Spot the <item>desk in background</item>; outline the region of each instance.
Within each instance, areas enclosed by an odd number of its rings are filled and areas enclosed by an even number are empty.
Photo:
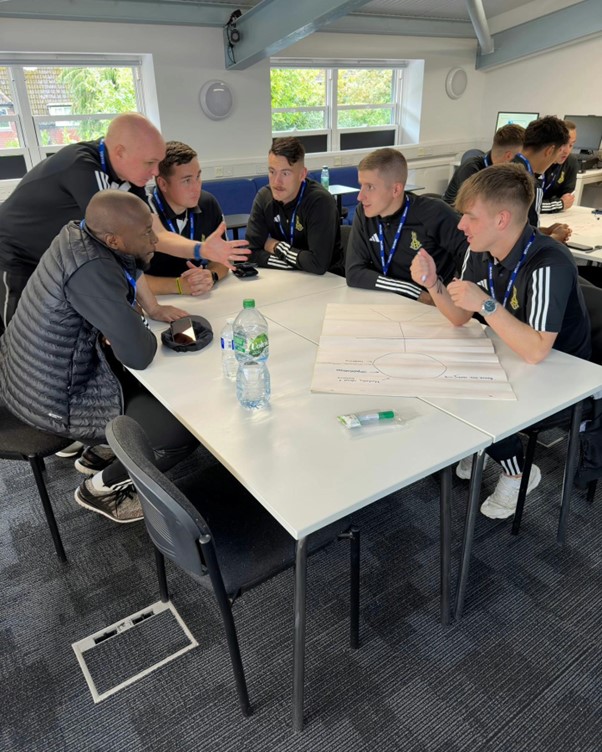
[[[575,204],[580,205],[583,197],[583,189],[585,185],[596,183],[602,183],[602,169],[592,169],[582,173],[577,173],[576,184],[574,193],[575,199]]]

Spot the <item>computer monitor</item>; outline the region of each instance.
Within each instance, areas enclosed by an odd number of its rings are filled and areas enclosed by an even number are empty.
[[[528,124],[539,117],[539,112],[498,112],[495,132],[505,125],[510,124],[515,124],[526,128]]]
[[[565,115],[564,119],[574,122],[576,126],[577,139],[573,147],[574,152],[592,153],[600,149],[602,138],[602,116],[589,115],[585,116],[581,115]]]

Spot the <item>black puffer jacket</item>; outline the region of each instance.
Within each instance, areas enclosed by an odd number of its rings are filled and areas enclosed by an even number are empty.
[[[3,399],[11,412],[26,423],[53,433],[87,441],[102,439],[107,422],[124,410],[120,383],[111,369],[100,344],[100,333],[109,340],[118,359],[132,368],[143,369],[153,360],[157,340],[131,305],[132,290],[126,274],[136,275],[133,257],[116,254],[84,230],[74,221],[63,228],[43,257],[25,289],[16,312],[0,342],[0,384]]]

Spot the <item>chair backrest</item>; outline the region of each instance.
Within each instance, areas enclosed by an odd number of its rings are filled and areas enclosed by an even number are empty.
[[[602,365],[602,289],[593,285],[580,283],[581,289],[590,318],[591,328],[592,355],[591,360],[597,364]]]
[[[156,467],[154,453],[143,430],[136,421],[127,416],[118,416],[107,425],[106,432],[107,440],[114,453],[125,467],[135,486],[143,507],[145,524],[153,543],[161,553],[183,569],[198,582],[204,582],[207,570],[201,559],[198,543],[200,537],[211,534],[206,522],[198,511],[170,480]]]
[[[482,156],[486,153],[479,149],[473,148],[475,149],[470,149],[465,152],[464,153],[461,158],[461,164],[463,164],[470,159],[476,157]]]
[[[345,259],[350,235],[351,234],[352,226],[343,224],[340,229],[341,235],[341,243],[343,250],[343,259]]]

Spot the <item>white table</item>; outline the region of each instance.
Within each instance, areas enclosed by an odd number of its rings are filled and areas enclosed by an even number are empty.
[[[474,401],[455,399],[425,399],[431,404],[489,434],[495,443],[568,407],[573,407],[573,411],[561,498],[561,514],[558,531],[558,541],[562,543],[565,539],[578,444],[582,400],[602,389],[602,367],[554,350],[538,365],[528,365],[490,330],[488,330],[517,397],[517,402]],[[478,510],[484,454],[480,454],[473,466],[462,553],[454,613],[456,619],[461,618],[468,575],[476,515]]]
[[[286,305],[313,316],[317,294],[336,300],[341,291],[354,296],[343,279],[328,274],[323,277],[265,269],[251,286],[230,276],[209,296],[182,299],[174,296],[165,299],[209,318],[217,337],[212,344],[198,353],[180,354],[160,348],[152,364],[144,371],[134,372],[143,385],[173,413],[296,539],[296,558],[294,619],[293,726],[300,730],[303,722],[303,693],[307,535],[399,489],[441,470],[441,567],[442,615],[445,623],[449,617],[451,539],[450,522],[451,465],[491,444],[490,436],[421,400],[410,398],[387,398],[387,408],[394,409],[406,420],[404,426],[378,426],[358,434],[344,429],[335,418],[339,414],[377,407],[379,399],[310,393],[317,344],[302,334],[286,328],[271,317],[270,308],[289,298]],[[218,335],[227,315],[239,311],[243,297],[255,296],[258,309],[270,316],[270,371],[273,384],[270,408],[254,413],[245,411],[236,401],[234,385],[223,378]],[[385,293],[372,293],[380,302],[391,297]],[[152,329],[158,333],[166,326],[155,322]]]
[[[557,217],[559,221],[568,224],[572,230],[572,234],[567,243],[574,257],[602,263],[602,214],[595,213],[593,209],[586,207],[574,206],[569,209],[553,216]],[[575,243],[587,247],[587,250],[571,247]]]
[[[584,186],[589,184],[602,182],[602,169],[592,169],[582,173],[577,173],[576,185],[574,193],[575,197],[575,204],[580,205],[582,199]]]

